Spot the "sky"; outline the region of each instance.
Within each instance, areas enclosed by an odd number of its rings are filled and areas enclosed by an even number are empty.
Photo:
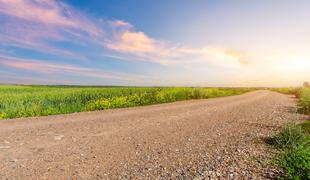
[[[251,1],[239,0],[112,0],[0,0],[0,83],[7,84],[47,84],[141,86],[218,86],[222,87],[259,86],[299,86],[305,81],[310,80],[310,0],[255,0]]]

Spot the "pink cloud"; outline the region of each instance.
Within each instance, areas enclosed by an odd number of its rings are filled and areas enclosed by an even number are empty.
[[[5,74],[3,75],[0,71],[1,76],[0,78],[1,84],[12,84],[12,82],[16,83],[17,84],[32,84],[30,85],[37,84],[41,85],[46,84],[74,84],[74,83],[68,80],[57,79],[53,79],[49,78],[48,82],[46,79],[47,78],[33,77],[19,77],[15,75],[17,74],[7,75],[9,74]]]
[[[220,47],[215,47],[211,46],[202,48],[194,48],[183,46],[178,46],[168,42],[155,40],[150,38],[143,33],[140,32],[124,31],[118,38],[110,44],[106,44],[108,48],[119,52],[124,54],[113,55],[109,55],[117,58],[126,60],[135,59],[139,60],[148,61],[165,65],[188,65],[209,63],[214,64],[219,66],[234,67],[239,67],[244,66],[248,64],[248,57],[246,52],[233,49],[229,49]]]
[[[38,1],[18,0],[1,0],[0,3],[0,10],[1,12],[11,16],[31,21],[48,24],[54,24],[66,26],[73,26],[77,25],[74,22],[70,21],[66,18],[59,13],[61,13],[61,9],[56,4],[57,1]],[[23,9],[23,11],[20,10]]]
[[[4,15],[9,19],[1,24],[0,33],[0,43],[7,45],[7,44],[19,47],[33,49],[47,53],[60,54],[66,56],[83,57],[87,57],[87,54],[83,54],[79,52],[53,46],[51,42],[68,42],[89,47],[102,48],[102,55],[116,56],[124,60],[134,60],[147,61],[164,65],[173,65],[177,64],[182,65],[208,63],[220,65],[238,66],[247,64],[247,58],[246,53],[237,50],[222,48],[218,48],[211,46],[196,48],[177,44],[163,40],[152,38],[143,32],[135,30],[133,25],[128,22],[117,20],[112,21],[104,20],[94,20],[85,14],[78,11],[72,7],[60,1],[48,0],[0,0],[0,14]]]
[[[16,69],[29,71],[38,73],[49,74],[53,74],[57,73],[73,75],[78,76],[91,77],[103,79],[115,79],[129,81],[140,81],[138,80],[144,77],[142,77],[130,75],[125,73],[107,72],[98,69],[82,67],[80,66],[64,64],[56,63],[52,63],[47,61],[39,60],[31,60],[5,56],[0,56],[0,65],[2,66]]]
[[[116,20],[114,21],[110,21],[111,24],[115,27],[119,27],[132,28],[133,27],[130,23],[120,20]]]
[[[157,48],[155,43],[154,40],[153,40],[147,36],[142,32],[135,32],[127,30],[123,32],[117,37],[116,37],[114,41],[106,46],[107,47],[113,50],[122,51],[120,52],[139,53],[143,53],[154,52],[156,49]]]
[[[119,53],[116,55],[109,55],[116,57],[120,59],[128,60],[133,59],[139,60],[148,61],[165,65],[184,65],[195,64],[210,63],[222,66],[227,66],[234,67],[246,65],[248,62],[247,58],[247,53],[238,50],[226,48],[210,46],[201,48],[195,48],[182,45],[175,44],[167,41],[155,39],[150,37],[143,32],[135,31],[133,26],[129,24],[122,21],[115,23],[121,25],[114,25],[122,28],[112,28],[112,34],[111,39],[104,44],[105,47]]]
[[[54,46],[49,42],[68,42],[76,44],[98,44],[103,41],[104,33],[101,27],[97,26],[95,22],[83,14],[77,11],[73,8],[59,1],[49,0],[0,0],[0,14],[6,17],[8,19],[0,24],[0,44],[13,46],[35,50],[50,54],[55,54],[65,56],[72,56],[76,58],[82,59],[86,58],[83,54]]]
[[[58,26],[69,27],[73,28],[80,29],[92,35],[96,36],[101,34],[101,29],[99,28],[91,21],[83,15],[69,6],[59,1],[49,0],[0,0],[0,12],[9,16],[25,20],[30,22],[34,22],[47,25],[54,26]]]

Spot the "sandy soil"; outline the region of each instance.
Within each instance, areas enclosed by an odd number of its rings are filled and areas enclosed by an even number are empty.
[[[165,179],[169,178],[176,179],[206,179],[220,177],[225,179],[248,178],[274,178],[281,172],[267,163],[269,149],[262,143],[262,139],[276,132],[288,121],[296,119],[294,112],[295,101],[293,97],[274,92],[262,90],[235,96],[203,100],[195,100],[132,108],[80,113],[43,117],[6,120],[0,122],[0,179],[83,179],[87,178],[92,179]]]

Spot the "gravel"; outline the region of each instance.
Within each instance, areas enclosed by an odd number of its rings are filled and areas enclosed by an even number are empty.
[[[26,118],[2,121],[0,123],[0,177],[4,179],[95,179],[230,179],[273,179],[279,177],[282,172],[270,163],[271,150],[263,143],[265,139],[278,131],[288,122],[297,120],[294,110],[296,100],[290,96],[268,91],[260,90],[242,95],[204,100],[194,100],[141,107],[81,113],[34,118]]]

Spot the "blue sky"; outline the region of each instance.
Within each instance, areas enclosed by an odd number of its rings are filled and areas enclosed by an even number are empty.
[[[103,0],[81,1],[67,0],[63,1],[47,0],[0,0],[0,83],[41,84],[71,84],[92,85],[191,86],[294,86],[299,85],[310,77],[310,37],[309,14],[310,2],[305,0],[289,1],[266,0],[254,1],[236,0],[232,1],[224,0],[211,1],[205,0],[152,0]]]

